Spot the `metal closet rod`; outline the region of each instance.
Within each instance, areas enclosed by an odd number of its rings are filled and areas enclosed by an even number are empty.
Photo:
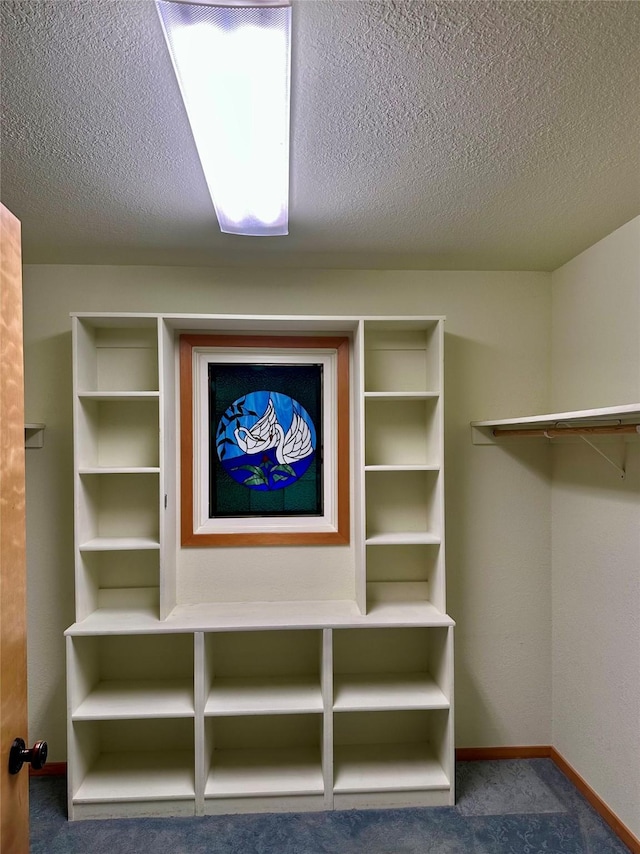
[[[613,435],[640,434],[640,424],[630,424],[572,427],[527,428],[523,429],[509,428],[495,428],[492,432],[494,437],[498,438],[509,437],[536,437],[555,438],[570,435],[582,436],[593,435]]]

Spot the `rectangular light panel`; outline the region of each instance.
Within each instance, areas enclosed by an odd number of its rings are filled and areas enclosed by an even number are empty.
[[[222,231],[231,234],[266,236],[288,234],[290,57],[291,6],[238,6],[198,5],[172,0],[155,0],[205,176]]]

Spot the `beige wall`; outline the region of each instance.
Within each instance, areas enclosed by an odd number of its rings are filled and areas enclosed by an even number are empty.
[[[551,736],[551,654],[548,454],[532,445],[513,453],[470,443],[469,420],[543,411],[548,407],[550,342],[550,275],[539,273],[479,273],[348,271],[253,271],[173,268],[26,266],[25,277],[26,420],[46,422],[45,448],[27,453],[29,613],[30,738],[48,738],[51,760],[65,760],[64,630],[73,620],[71,349],[69,311],[127,311],[314,314],[413,313],[446,315],[447,542],[449,611],[459,623],[456,638],[457,682],[457,745],[549,744]]]
[[[626,445],[626,479],[621,481],[615,469],[579,440],[553,448],[552,500],[553,656],[553,744],[636,835],[640,836],[640,441]],[[599,407],[640,401],[640,218],[636,218],[553,273],[552,396],[554,411]],[[608,440],[606,450],[618,462],[623,462],[625,447],[619,440]]]

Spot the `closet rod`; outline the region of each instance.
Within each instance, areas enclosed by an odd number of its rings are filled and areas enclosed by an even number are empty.
[[[569,435],[583,436],[588,435],[603,435],[640,434],[640,424],[620,424],[622,425],[570,427],[529,428],[523,429],[497,428],[492,431],[493,436],[497,438],[510,437],[537,437],[556,438]]]

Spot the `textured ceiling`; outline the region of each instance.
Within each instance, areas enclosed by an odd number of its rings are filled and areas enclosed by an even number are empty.
[[[91,263],[550,270],[640,213],[640,2],[542,2],[538,0],[435,2],[412,0],[294,0],[290,235],[277,238],[248,238],[219,233],[152,0],[1,0],[2,54],[2,119],[0,196],[22,221],[26,263]]]

